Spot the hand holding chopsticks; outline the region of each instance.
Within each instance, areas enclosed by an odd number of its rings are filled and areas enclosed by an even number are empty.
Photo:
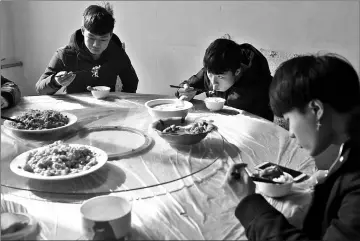
[[[76,76],[75,72],[71,72],[61,71],[56,74],[54,78],[57,83],[62,86],[67,86],[74,80]]]
[[[71,74],[75,75],[82,72],[91,72],[91,70],[79,70],[77,71],[72,71],[68,72],[64,71],[58,72],[56,75],[56,77],[61,77],[65,76],[69,74]]]
[[[99,77],[99,71],[101,67],[101,65],[97,65],[99,66],[94,66],[94,67],[90,69],[86,69],[74,71],[65,72],[67,71],[62,71],[56,74],[56,76],[61,77],[65,76],[65,75],[70,73],[74,75],[75,75],[82,72],[91,72],[93,77]]]
[[[239,163],[241,164],[235,164],[231,166],[226,175],[225,180],[223,187],[226,193],[235,200],[239,202],[240,201],[241,201],[246,197],[250,195],[255,194],[255,190],[256,186],[251,177],[247,172],[246,168],[247,164],[243,163]]]
[[[184,86],[172,85],[169,86],[172,88],[178,88],[179,96],[179,97],[184,95],[183,100],[187,100],[189,101],[194,98],[198,91],[199,92],[205,92],[211,95],[215,92],[213,91],[209,91],[204,89],[191,87],[187,84],[182,85]]]

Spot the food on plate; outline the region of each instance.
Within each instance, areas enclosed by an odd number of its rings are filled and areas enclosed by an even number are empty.
[[[43,149],[32,151],[29,155],[24,166],[18,168],[22,168],[25,171],[33,173],[44,176],[61,176],[81,172],[89,169],[94,166],[98,163],[95,155],[91,150],[86,147],[75,147],[65,143],[61,141],[57,141],[47,146]]]
[[[69,122],[69,118],[61,113],[57,111],[49,110],[44,110],[44,111],[31,109],[25,112],[18,116],[14,117],[14,119],[18,120],[23,122],[24,123],[10,122],[12,126],[18,129],[34,130],[51,129],[67,125]]]
[[[199,121],[186,126],[180,126],[172,125],[166,128],[161,132],[166,133],[178,133],[178,134],[182,132],[184,133],[195,134],[204,133],[212,131],[214,129],[214,125],[208,122],[204,121]]]
[[[12,213],[5,212],[1,213],[1,235],[3,235],[17,232],[18,231],[19,231],[27,226],[29,221],[28,218],[24,215],[13,213]]]
[[[176,103],[172,103],[170,104],[161,104],[153,106],[152,108],[156,110],[162,110],[166,111],[179,110],[186,109],[189,107],[182,105],[180,105]]]
[[[276,182],[281,183],[285,183],[292,182],[293,180],[290,174],[285,174],[285,172],[278,166],[271,166],[259,171],[259,173],[253,175],[273,181]]]
[[[99,77],[99,70],[101,66],[99,64],[98,66],[94,66],[91,71],[92,72],[92,76],[95,77]]]

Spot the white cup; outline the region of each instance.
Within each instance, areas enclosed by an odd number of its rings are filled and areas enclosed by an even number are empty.
[[[107,196],[100,196],[90,199],[86,201],[81,205],[80,209],[82,220],[82,232],[86,239],[91,240],[125,240],[125,237],[131,233],[131,212],[132,206],[130,202],[126,199],[122,197],[109,195]]]

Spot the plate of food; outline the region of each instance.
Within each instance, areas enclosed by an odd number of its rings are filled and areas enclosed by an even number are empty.
[[[15,116],[10,117],[23,123],[14,122],[9,120],[4,120],[4,127],[14,132],[21,133],[33,133],[42,134],[49,133],[61,130],[62,131],[67,128],[76,123],[77,117],[73,114],[65,112],[61,112],[52,110],[38,110],[32,109]]]
[[[92,146],[77,144],[68,144],[61,141],[57,141],[52,144],[34,149],[23,153],[16,157],[10,164],[10,168],[15,174],[32,179],[45,180],[65,180],[87,175],[101,168],[108,161],[108,155],[102,150]]]

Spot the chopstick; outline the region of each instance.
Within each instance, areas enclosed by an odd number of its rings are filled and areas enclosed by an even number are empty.
[[[7,120],[19,123],[24,124],[26,124],[21,121],[7,117],[3,116],[1,116],[1,118]]]
[[[72,74],[75,74],[83,72],[88,72],[89,71],[90,72],[92,70],[80,70],[72,72]],[[57,77],[61,77],[67,74],[68,72],[65,74],[55,76]]]
[[[206,90],[198,88],[191,87],[193,88],[193,90],[197,91],[201,91],[206,92]],[[171,88],[183,88],[183,87],[175,85],[170,85]]]
[[[280,184],[277,182],[273,181],[269,179],[259,177],[255,176],[249,176],[251,177],[253,181],[260,182],[270,183],[275,184]]]
[[[255,176],[248,170],[249,169],[245,167],[245,170],[253,181],[260,182],[270,183],[274,184],[278,184],[279,183],[268,179],[256,176]],[[240,179],[240,174],[237,169],[236,171],[235,169],[235,171],[230,174],[237,180]]]

